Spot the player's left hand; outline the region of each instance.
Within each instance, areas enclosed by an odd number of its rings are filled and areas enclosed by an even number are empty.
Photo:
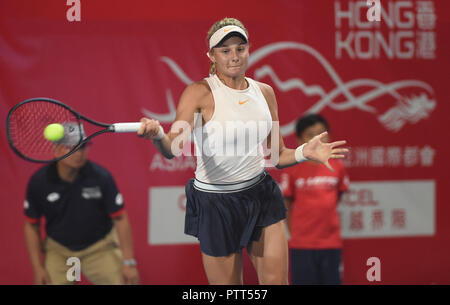
[[[344,154],[350,151],[346,148],[335,148],[345,144],[346,140],[329,143],[324,143],[320,140],[327,136],[327,132],[324,132],[312,138],[304,147],[303,150],[303,155],[308,159],[319,162],[323,164],[333,172],[335,171],[331,166],[328,161],[330,159],[339,159],[346,158]]]

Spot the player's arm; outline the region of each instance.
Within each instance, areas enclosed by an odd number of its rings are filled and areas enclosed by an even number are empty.
[[[273,152],[272,145],[278,145],[278,156],[275,156],[271,156],[271,160],[276,160],[278,157],[278,161],[276,167],[280,169],[291,166],[297,164],[295,157],[295,149],[290,149],[285,146],[283,138],[281,134],[280,128],[276,129],[273,127],[271,132],[267,138],[267,147],[270,152]],[[258,82],[262,92],[268,104],[269,109],[272,117],[272,121],[279,123],[278,110],[276,98],[273,89],[269,85],[262,83]],[[271,143],[272,137],[272,132],[278,132],[278,143]]]
[[[119,241],[119,245],[121,250],[124,261],[129,261],[130,259],[134,259],[133,243],[130,223],[126,212],[122,212],[119,216],[113,218],[114,225],[118,236]],[[132,284],[134,285],[139,283],[139,275],[136,266],[128,266],[124,265],[122,269],[123,280],[124,284]]]
[[[27,219],[24,226],[24,233],[25,241],[27,249],[30,259],[33,270],[35,284],[50,284],[50,278],[45,268],[41,258],[42,253],[43,253],[41,245],[40,234],[40,226],[39,222],[35,224],[30,223]]]
[[[39,267],[43,267],[41,260],[42,249],[41,246],[40,234],[39,223],[33,224],[32,225],[29,221],[25,221],[24,232],[25,237],[25,241],[31,262],[33,269],[35,269]]]
[[[128,260],[134,258],[133,243],[130,223],[126,211],[118,216],[113,218],[114,225],[116,229],[118,235],[119,243],[123,256],[123,260]]]
[[[293,202],[292,198],[288,197],[284,197],[285,201],[285,205],[287,210],[286,213],[286,220],[288,232],[292,231],[291,230],[291,218],[292,212]]]
[[[341,201],[343,194],[347,191],[338,191],[337,201],[338,203]]]
[[[349,191],[350,181],[350,179],[346,169],[344,165],[341,163],[339,179],[339,182],[337,186],[337,203],[339,204],[344,194]]]
[[[294,202],[295,202],[294,193],[295,188],[293,184],[294,179],[293,179],[288,171],[283,171],[281,174],[281,180],[279,184],[284,199],[286,210],[286,216],[287,229],[289,233],[291,230],[291,218]]]
[[[159,121],[146,118],[142,118],[141,121],[143,123],[138,131],[138,135],[147,139],[151,139],[163,156],[169,159],[173,158],[182,149],[194,127],[194,114],[200,112],[205,98],[210,92],[207,86],[202,82],[198,82],[190,85],[184,90],[180,98],[177,108],[176,116],[175,120],[167,134],[161,133]]]
[[[316,136],[307,143],[295,149],[290,149],[285,147],[280,128],[277,130],[272,129],[272,132],[278,132],[278,160],[276,167],[280,169],[292,166],[300,162],[308,160],[313,160],[324,164],[328,168],[333,171],[331,166],[328,161],[329,158],[341,159],[345,157],[344,153],[348,153],[348,149],[335,147],[345,144],[345,141],[338,141],[331,143],[324,143],[320,141],[326,134],[326,132]],[[262,92],[268,104],[272,119],[273,122],[279,122],[277,102],[273,89],[268,85],[263,83],[259,83]],[[272,145],[277,145],[277,143],[271,143],[271,134],[269,134],[267,140],[267,146],[269,151],[273,152]],[[274,160],[273,155],[270,159]]]
[[[36,184],[36,179],[31,178],[28,184],[26,192],[26,199],[24,203],[24,214],[25,218],[24,231],[24,237],[27,250],[33,270],[34,280],[35,284],[50,284],[50,278],[45,268],[43,261],[43,252],[40,228],[40,221],[42,214],[39,202],[39,196],[35,195],[38,193],[38,184]]]

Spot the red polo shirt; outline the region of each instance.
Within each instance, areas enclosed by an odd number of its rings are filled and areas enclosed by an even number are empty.
[[[332,160],[328,161],[335,171],[334,173],[321,164],[310,162],[305,162],[289,168],[284,171],[281,176],[282,180],[280,186],[285,197],[292,199],[291,221],[289,247],[293,248],[312,249],[341,248],[342,244],[339,218],[337,210],[338,198],[338,194],[347,190],[349,185],[349,179],[344,166],[340,160]]]

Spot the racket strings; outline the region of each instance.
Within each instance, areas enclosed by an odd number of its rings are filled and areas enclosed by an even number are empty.
[[[24,156],[31,159],[43,161],[48,161],[55,159],[54,152],[54,147],[55,143],[49,140],[44,137],[44,129],[50,124],[57,123],[63,125],[70,122],[78,125],[78,118],[69,110],[57,104],[46,101],[36,101],[22,104],[11,113],[8,126],[10,139],[12,146]]]

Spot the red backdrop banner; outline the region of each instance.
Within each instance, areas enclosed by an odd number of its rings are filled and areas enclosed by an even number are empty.
[[[249,30],[250,58],[247,76],[272,85],[277,97],[282,134],[288,147],[295,147],[294,123],[301,115],[308,112],[320,113],[329,120],[332,139],[346,139],[352,151],[345,162],[351,179],[350,190],[340,203],[339,210],[344,239],[343,258],[343,282],[349,284],[369,284],[367,273],[371,256],[380,259],[381,283],[428,284],[450,284],[450,225],[445,216],[450,214],[449,167],[450,146],[443,125],[450,111],[448,86],[450,63],[449,1],[432,0],[381,1],[380,22],[367,20],[368,5],[365,0],[277,1],[234,1],[212,5],[210,1],[167,1],[157,5],[150,1],[82,1],[79,12],[65,1],[4,0],[0,2],[0,117],[3,125],[0,140],[1,251],[0,258],[0,284],[32,284],[32,272],[23,238],[23,205],[27,180],[40,165],[29,163],[17,157],[9,147],[6,137],[6,116],[12,106],[30,97],[49,97],[62,101],[86,116],[102,122],[134,122],[145,116],[157,118],[167,130],[175,116],[175,109],[183,89],[190,83],[208,76],[206,32],[215,21],[227,16],[239,18]],[[184,210],[184,185],[193,175],[196,161],[189,155],[166,161],[152,144],[131,134],[97,136],[90,151],[90,158],[109,169],[115,178],[123,197],[131,221],[137,259],[142,282],[146,284],[207,284],[197,240],[183,234]],[[257,284],[256,276],[247,257],[245,263],[245,283]],[[279,180],[280,170],[269,170]]]

